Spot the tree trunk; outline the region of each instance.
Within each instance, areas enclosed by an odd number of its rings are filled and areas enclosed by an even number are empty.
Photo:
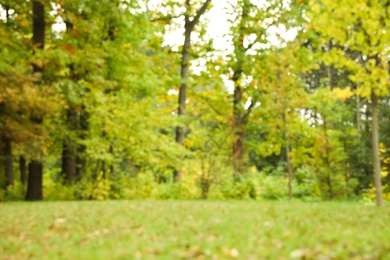
[[[181,117],[185,114],[186,102],[186,97],[187,83],[189,72],[190,49],[191,47],[191,35],[192,31],[190,31],[189,22],[189,18],[186,14],[185,33],[185,39],[182,51],[181,70],[181,78],[182,82],[180,87],[178,101],[178,116]],[[182,145],[184,141],[185,133],[184,127],[180,125],[176,127],[176,142]],[[175,170],[174,175],[174,180],[181,180],[181,174],[180,170]]]
[[[243,119],[242,104],[242,91],[241,87],[238,82],[241,77],[241,69],[237,69],[235,73],[233,80],[235,83],[233,98],[233,165],[235,172],[239,173],[243,173],[244,169],[243,167],[244,147],[244,135],[245,137],[244,129],[244,125],[242,119]]]
[[[81,179],[84,175],[86,171],[86,160],[85,156],[86,146],[84,145],[80,145],[77,150],[76,163],[76,177],[77,179]]]
[[[232,80],[234,84],[233,103],[233,123],[232,127],[233,137],[233,165],[235,172],[241,174],[245,172],[244,157],[245,149],[244,145],[245,131],[246,122],[245,117],[245,111],[243,101],[243,90],[240,81],[242,77],[243,71],[243,67],[245,56],[246,51],[244,45],[245,36],[246,32],[246,27],[245,23],[248,18],[250,9],[250,2],[245,0],[243,4],[242,15],[241,20],[239,26],[239,35],[238,39],[234,43],[234,50],[236,57],[237,61],[234,67]]]
[[[77,149],[77,143],[72,136],[78,127],[78,116],[73,105],[68,103],[69,107],[66,111],[66,124],[68,132],[63,140],[62,161],[62,175],[65,184],[71,184],[75,180],[77,173],[76,169],[77,167],[76,159]],[[80,77],[75,73],[73,62],[72,64],[68,65],[70,73],[70,78],[76,83]],[[73,23],[68,20],[65,20],[66,31],[69,36],[74,27]]]
[[[360,97],[358,94],[356,97],[356,120],[357,138],[359,144],[361,141],[362,130],[361,123],[361,115],[360,110],[361,104]]]
[[[179,118],[185,115],[186,103],[187,81],[188,81],[189,71],[190,54],[191,48],[191,35],[193,31],[195,26],[199,21],[200,17],[204,14],[211,0],[207,0],[203,3],[202,7],[198,10],[194,18],[191,20],[189,15],[191,12],[191,7],[190,0],[186,0],[185,5],[186,10],[185,15],[185,37],[183,46],[182,50],[181,67],[181,71],[180,76],[182,81],[180,87],[178,101],[178,116]],[[183,146],[185,135],[185,129],[181,126],[176,126],[176,142]],[[174,176],[176,180],[181,180],[181,174],[179,170],[175,170]]]
[[[323,126],[325,141],[325,158],[324,158],[326,166],[327,172],[326,178],[326,182],[328,186],[329,196],[331,199],[334,198],[334,194],[333,189],[331,173],[332,175],[332,169],[329,158],[330,156],[330,150],[328,137],[327,132],[327,124],[325,116],[323,119]]]
[[[4,167],[6,179],[6,186],[13,186],[14,184],[14,179],[13,164],[12,149],[11,142],[10,138],[3,136],[4,149],[3,151],[4,159],[5,165],[4,163],[5,169]]]
[[[62,174],[64,178],[65,184],[69,184],[73,182],[76,176],[76,156],[75,151],[74,144],[71,144],[66,141],[65,140],[63,144],[62,159]]]
[[[27,201],[31,201],[42,200],[43,198],[42,185],[43,167],[41,162],[36,160],[32,160],[29,164],[28,169],[29,172],[28,177],[28,185],[26,199]]]
[[[285,145],[286,158],[287,162],[288,178],[288,182],[289,198],[291,201],[292,197],[292,180],[294,171],[290,156],[290,142],[288,134],[287,123],[286,114],[286,110],[284,107],[282,115],[284,131]]]
[[[42,50],[44,46],[45,30],[45,19],[44,8],[43,4],[39,1],[34,1],[32,2],[33,6],[33,36],[32,40],[34,45]],[[35,72],[42,72],[43,68],[39,67],[35,67]]]
[[[372,101],[372,139],[373,161],[373,167],[375,183],[376,195],[376,202],[378,207],[384,206],[383,205],[382,191],[381,174],[380,154],[379,145],[379,134],[378,111],[378,98],[373,92],[371,97]]]
[[[20,156],[19,159],[20,176],[20,179],[23,186],[27,183],[27,170],[26,161],[24,157],[22,156]]]
[[[286,137],[286,151],[287,159],[288,177],[288,181],[289,199],[291,200],[293,196],[292,182],[293,176],[293,167],[290,156],[290,149],[289,144],[288,137]]]
[[[235,172],[240,174],[244,173],[245,169],[244,160],[244,148],[245,150],[244,143],[245,132],[244,129],[244,124],[241,123],[240,117],[236,117],[234,118],[233,135],[233,164]]]
[[[6,14],[6,23],[7,27],[9,25],[10,15],[9,10],[10,12],[10,7],[7,5],[3,5],[4,10],[5,8]]]
[[[42,186],[43,165],[40,159],[36,159],[42,157],[38,154],[37,158],[32,160],[29,165],[28,170],[28,184],[27,191],[26,200],[30,201],[33,200],[43,200],[42,191]],[[45,15],[44,8],[43,4],[39,1],[32,1],[33,17],[33,34],[32,41],[35,46],[40,49],[44,49],[45,27]],[[38,66],[40,65],[33,64],[33,68],[35,73],[43,73],[43,67]],[[35,123],[39,124],[42,123],[43,118],[39,117],[30,119]]]
[[[75,179],[76,175],[76,156],[77,146],[76,141],[71,138],[66,138],[63,140],[62,163],[62,174],[64,178],[65,183],[68,184],[72,183]],[[77,113],[70,107],[67,112],[67,124],[69,128],[69,131],[75,131],[77,127],[76,128],[77,118]]]
[[[185,115],[186,102],[186,98],[187,82],[189,74],[190,49],[191,47],[191,33],[188,23],[189,20],[186,16],[186,22],[185,41],[183,47],[182,53],[181,70],[181,78],[182,82],[180,88],[178,100],[178,117]],[[182,145],[184,140],[184,136],[185,134],[183,126],[177,126],[176,131],[176,142]]]
[[[110,173],[111,178],[115,176],[115,161],[111,161],[113,162],[110,162],[110,167],[109,165]],[[114,146],[111,142],[109,149],[109,152],[112,156],[112,158],[115,158],[114,150]]]
[[[78,179],[82,178],[83,176],[86,172],[86,156],[85,152],[87,147],[83,144],[79,144],[77,148],[76,165],[76,175]],[[89,126],[88,119],[89,121],[89,114],[86,110],[85,112],[85,107],[83,107],[83,111],[80,114],[79,119],[80,129],[80,133],[78,137],[81,141],[86,139]]]

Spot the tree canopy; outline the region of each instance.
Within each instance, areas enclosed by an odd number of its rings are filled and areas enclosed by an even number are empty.
[[[350,198],[375,200],[378,206],[382,205],[382,198],[390,199],[390,141],[389,50],[390,2],[378,0],[335,1],[331,0],[274,0],[258,1],[242,0],[221,2],[209,0],[163,1],[106,0],[102,1],[0,0],[0,148],[2,152],[0,163],[0,200],[23,199],[61,199],[178,198],[184,199],[213,198],[264,198],[343,199]],[[225,35],[211,29],[216,22]],[[222,17],[212,17],[216,9]]]

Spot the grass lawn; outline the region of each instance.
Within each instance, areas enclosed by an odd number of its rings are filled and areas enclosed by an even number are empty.
[[[232,201],[84,201],[74,202],[0,203],[0,259],[184,259],[339,259],[390,259],[390,207],[379,209],[371,206],[342,202],[327,203]]]

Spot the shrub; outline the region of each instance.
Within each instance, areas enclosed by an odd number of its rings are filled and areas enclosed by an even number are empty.
[[[19,181],[15,181],[14,184],[14,186],[8,186],[6,190],[4,190],[0,189],[0,201],[15,201],[24,200],[25,196],[26,189],[25,188]]]

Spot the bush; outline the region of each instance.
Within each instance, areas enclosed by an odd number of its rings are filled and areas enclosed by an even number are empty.
[[[75,191],[76,189],[73,187],[63,185],[63,181],[62,179],[58,177],[61,170],[60,168],[54,168],[51,170],[47,170],[43,176],[43,196],[45,200],[76,200]]]
[[[277,200],[282,199],[287,197],[288,193],[288,187],[287,182],[288,182],[287,178],[282,177],[278,176],[265,176],[263,180],[262,178],[261,185],[261,190],[260,195],[261,197],[266,199]]]
[[[19,181],[15,181],[14,184],[14,186],[8,186],[6,190],[2,189],[0,189],[0,201],[17,201],[24,200],[25,198],[25,194],[26,190],[24,186]]]
[[[319,187],[317,178],[316,174],[308,167],[304,166],[303,167],[297,168],[295,171],[295,179],[293,182],[293,196],[299,198],[317,198],[317,199],[321,197],[321,191]]]
[[[364,193],[363,191],[363,196],[362,201],[367,202],[372,201],[373,203],[376,199],[376,195],[375,188],[371,183],[369,190],[368,188]],[[390,185],[387,184],[382,186],[382,196],[384,200],[386,200],[390,201]]]
[[[43,189],[44,199],[47,200],[62,200],[60,201],[69,200],[75,200],[77,199],[75,195],[74,188],[75,187],[66,186],[60,183],[53,183],[55,182],[48,184],[45,183],[44,190]]]
[[[158,186],[158,190],[156,196],[159,199],[165,200],[166,199],[179,199],[180,197],[180,185],[177,183],[172,182],[174,181],[169,181],[171,182],[159,184]]]

